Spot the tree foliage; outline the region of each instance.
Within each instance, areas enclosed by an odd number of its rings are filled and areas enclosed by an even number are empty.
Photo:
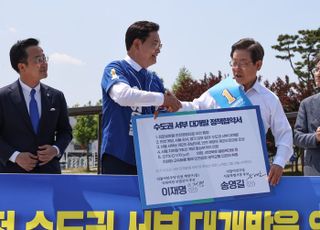
[[[76,119],[76,124],[73,129],[73,134],[77,143],[84,149],[86,149],[87,161],[87,171],[89,171],[90,170],[89,165],[89,149],[90,145],[93,141],[97,139],[98,133],[98,115],[85,115],[81,116],[77,116]],[[89,106],[91,106],[91,102],[89,102],[88,105],[84,105],[84,107]]]
[[[287,76],[286,75],[284,80],[278,77],[275,82],[271,83],[267,80],[263,84],[278,96],[280,100],[285,112],[290,112],[297,111],[299,107],[300,99],[298,94],[297,93],[298,89],[298,85],[294,82],[290,82],[289,77]]]
[[[277,40],[278,44],[271,47],[282,54],[276,55],[277,58],[288,61],[293,71],[298,78],[300,85],[306,87],[310,87],[313,89],[315,88],[314,77],[312,70],[316,64],[312,61],[320,51],[320,28],[314,30],[302,30],[298,31],[298,34],[293,35],[283,34],[279,35]],[[310,90],[309,88],[306,90]]]
[[[201,94],[214,85],[221,81],[222,77],[221,72],[218,73],[218,76],[216,76],[211,73],[210,72],[208,77],[206,73],[205,73],[203,77],[203,79],[198,80],[194,80],[189,70],[188,70],[184,67],[180,69],[178,76],[175,83],[174,84],[172,89],[177,98],[182,101],[191,101],[196,98],[198,98]]]

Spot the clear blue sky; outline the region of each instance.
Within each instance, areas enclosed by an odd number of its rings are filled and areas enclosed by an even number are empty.
[[[83,105],[89,101],[96,102],[101,98],[100,82],[103,70],[106,64],[115,59],[121,59],[126,55],[124,37],[127,27],[134,22],[140,20],[150,20],[160,24],[160,35],[163,45],[161,53],[158,57],[158,63],[150,67],[162,77],[167,88],[171,88],[181,67],[185,66],[195,78],[202,78],[205,72],[216,74],[220,70],[225,74],[230,74],[231,70],[228,65],[230,48],[233,43],[244,37],[251,37],[259,41],[265,48],[264,66],[260,72],[264,80],[274,81],[278,76],[282,77],[288,75],[294,80],[293,74],[288,63],[275,58],[276,52],[270,48],[274,45],[279,34],[294,34],[301,29],[317,29],[320,25],[319,11],[320,7],[320,1],[316,0],[295,1],[289,0],[270,0],[266,1],[252,0],[233,1],[229,0],[220,1],[172,0],[153,1],[147,0],[126,1],[88,0],[30,0],[26,1],[10,0],[0,0],[0,86],[4,86],[16,80],[18,76],[11,67],[8,54],[10,48],[17,40],[32,37],[40,39],[42,48],[50,58],[49,65],[49,76],[42,82],[64,91],[68,105],[72,106],[77,103]]]

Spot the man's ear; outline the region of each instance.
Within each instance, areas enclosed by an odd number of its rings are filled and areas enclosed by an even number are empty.
[[[26,64],[22,63],[18,63],[18,66],[17,66],[20,74],[22,72],[25,70],[26,66]]]
[[[257,68],[258,71],[261,69],[263,62],[262,60],[258,60],[255,64]]]
[[[141,40],[136,38],[137,39],[134,39],[132,46],[135,48],[133,49],[139,50],[142,44]]]

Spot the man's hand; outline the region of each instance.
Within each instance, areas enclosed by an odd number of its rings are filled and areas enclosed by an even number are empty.
[[[43,145],[38,147],[39,150],[37,152],[38,158],[41,163],[39,165],[41,166],[46,164],[54,158],[58,154],[57,149],[50,145]]]
[[[29,171],[33,170],[38,162],[38,157],[29,152],[20,152],[17,156],[15,161],[20,167],[29,172]]]
[[[166,91],[164,95],[164,101],[163,106],[166,107],[169,112],[175,112],[179,110],[182,106],[180,101],[169,91]]]
[[[270,170],[268,177],[268,182],[269,180],[270,185],[274,186],[278,184],[283,173],[283,168],[281,166],[274,164],[272,164]]]
[[[316,131],[316,138],[319,143],[320,141],[320,127],[318,127]]]

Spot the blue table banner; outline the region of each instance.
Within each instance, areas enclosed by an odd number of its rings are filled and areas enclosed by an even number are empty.
[[[282,177],[280,184],[272,188],[271,192],[262,197],[255,197],[243,199],[237,198],[222,202],[216,201],[204,204],[198,203],[181,206],[173,206],[162,208],[143,210],[140,201],[137,176],[67,175],[20,175],[16,174],[10,175],[0,174],[1,185],[0,196],[0,229],[18,230],[23,229],[67,229],[71,230],[90,229],[124,230],[161,229],[181,230],[206,229],[210,230],[221,229],[275,229],[279,230],[320,229],[320,177]]]

